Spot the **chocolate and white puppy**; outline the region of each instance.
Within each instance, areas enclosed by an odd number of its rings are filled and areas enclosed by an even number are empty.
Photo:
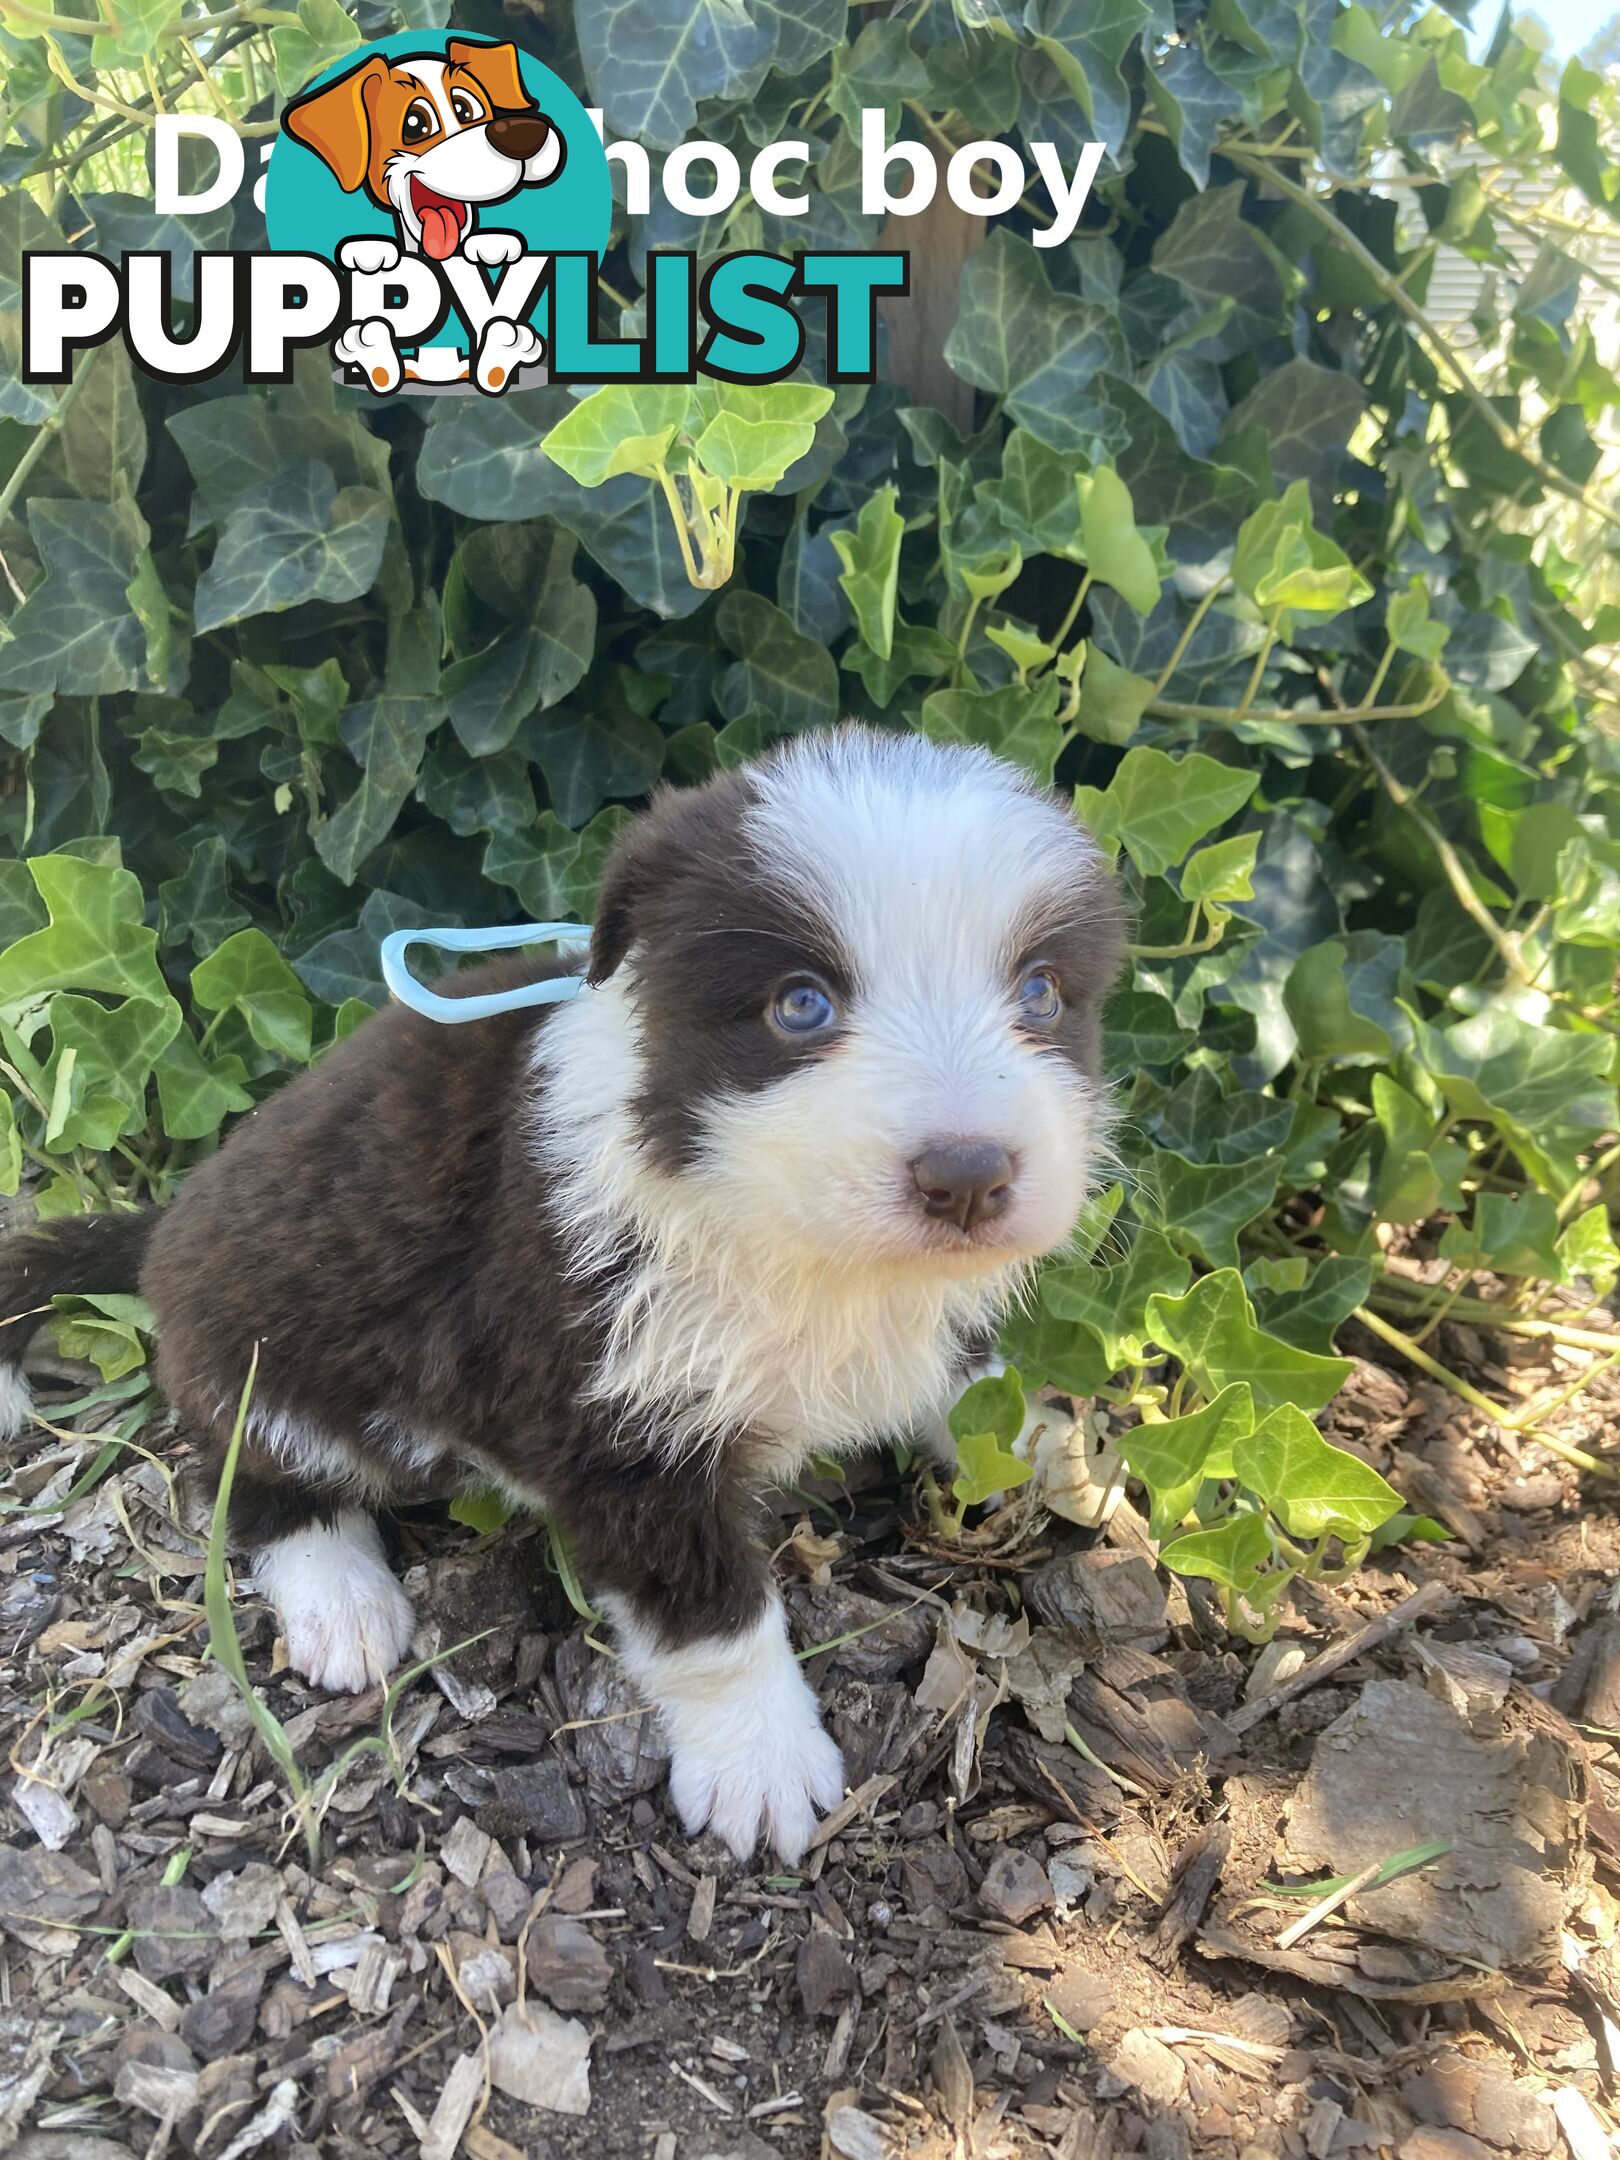
[[[579,1000],[452,1028],[389,1009],[244,1121],[164,1214],[85,1222],[0,1249],[0,1311],[35,1308],[54,1290],[139,1286],[158,1318],[158,1379],[185,1426],[223,1445],[255,1341],[261,1361],[231,1523],[284,1627],[292,1667],[318,1685],[360,1690],[405,1656],[413,1614],[385,1559],[375,1512],[403,1499],[488,1482],[551,1513],[615,1625],[627,1667],[664,1716],[680,1816],[746,1855],[762,1831],[790,1862],[841,1791],[841,1761],[793,1655],[760,1535],[759,1489],[791,1478],[813,1451],[841,1452],[939,1425],[1034,1259],[1065,1242],[1091,1184],[1106,1119],[1097,1016],[1121,955],[1120,911],[1101,856],[1060,801],[985,752],[852,728],[801,738],[749,768],[658,798],[609,861]],[[557,962],[477,970],[459,988],[533,979]],[[21,1356],[16,1326],[0,1332],[0,1355]]]

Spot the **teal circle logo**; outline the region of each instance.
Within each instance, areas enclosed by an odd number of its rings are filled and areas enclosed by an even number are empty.
[[[446,32],[400,32],[366,44],[320,72],[286,107],[268,166],[263,201],[271,249],[320,255],[353,276],[358,316],[338,338],[333,352],[352,376],[376,389],[504,389],[538,354],[547,309],[543,293],[514,320],[480,324],[484,294],[521,291],[539,272],[521,259],[582,250],[600,257],[608,245],[613,211],[610,174],[600,139],[578,98],[551,70],[511,42]],[[392,334],[407,321],[409,293],[429,286],[423,270],[437,270],[453,298],[440,325],[416,337]]]

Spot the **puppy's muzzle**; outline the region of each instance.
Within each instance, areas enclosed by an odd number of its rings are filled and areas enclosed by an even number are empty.
[[[964,1233],[1003,1214],[1012,1202],[1014,1163],[1007,1149],[992,1140],[974,1139],[936,1142],[922,1151],[910,1164],[924,1213],[932,1219],[953,1221]]]
[[[542,149],[550,131],[548,122],[538,116],[519,113],[499,113],[487,125],[488,142],[496,151],[518,163],[525,163]]]

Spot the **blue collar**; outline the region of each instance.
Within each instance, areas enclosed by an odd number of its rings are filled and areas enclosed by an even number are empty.
[[[446,997],[424,987],[410,973],[404,956],[412,946],[425,945],[450,953],[493,952],[546,943],[583,947],[591,937],[588,924],[550,922],[520,924],[501,929],[407,929],[389,934],[380,947],[382,975],[393,998],[429,1019],[446,1024],[466,1023],[521,1009],[572,1001],[587,985],[584,974],[555,977],[507,991],[462,997]]]

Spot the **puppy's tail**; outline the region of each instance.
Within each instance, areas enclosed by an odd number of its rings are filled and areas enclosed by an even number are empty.
[[[135,1211],[56,1219],[29,1233],[0,1240],[0,1441],[11,1437],[26,1424],[32,1401],[20,1367],[29,1341],[48,1314],[52,1297],[64,1293],[134,1293],[155,1219],[155,1209]]]

